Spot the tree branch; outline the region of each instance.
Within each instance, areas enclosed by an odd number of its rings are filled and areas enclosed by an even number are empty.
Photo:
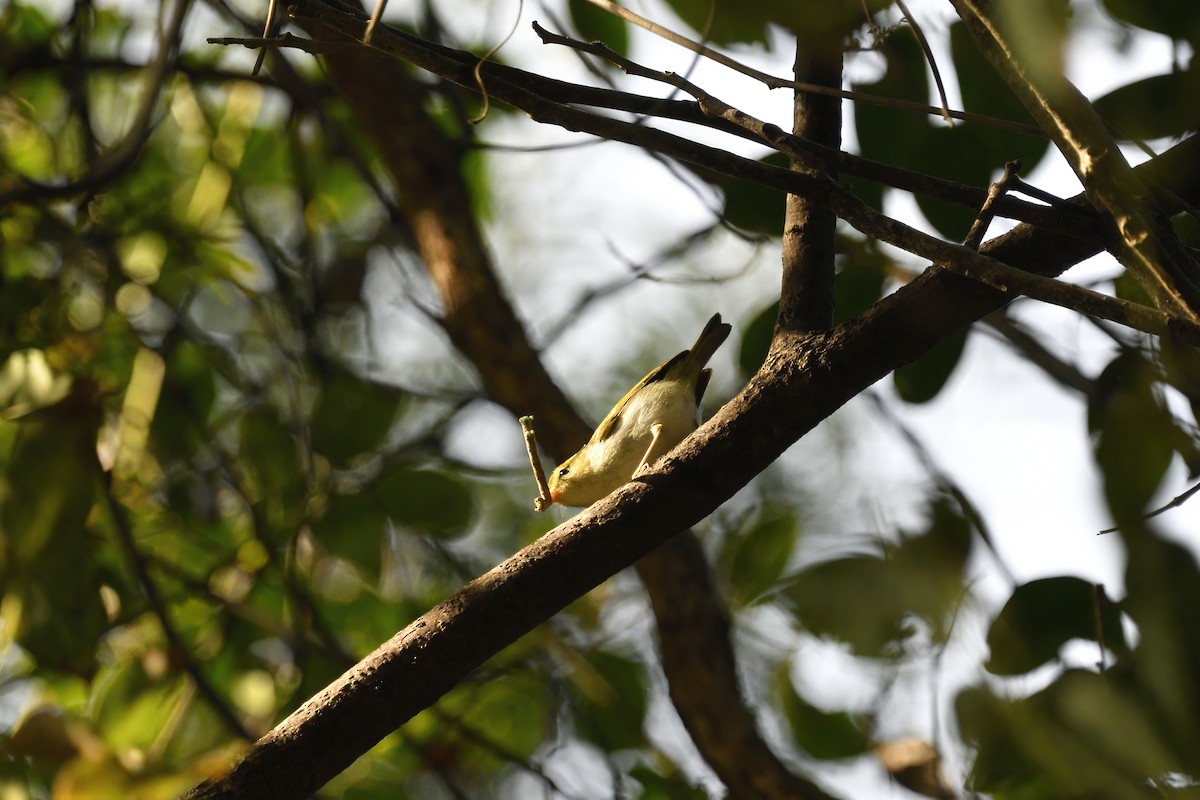
[[[784,227],[782,238],[782,282],[778,323],[780,329],[792,332],[814,332],[829,329],[834,316],[835,297],[836,215],[814,197],[789,193],[786,199]],[[841,150],[841,100],[797,91],[793,101],[793,135],[801,140],[814,142],[833,151]],[[797,46],[794,68],[797,81],[840,87],[842,74],[842,55],[840,51],[808,54],[805,47]],[[821,174],[827,179],[837,181],[836,166],[823,159],[809,156],[799,158],[793,153],[790,168],[813,175]]]
[[[572,130],[584,130],[604,138],[635,145],[729,177],[750,180],[788,193],[801,194],[820,202],[859,231],[1002,290],[1024,294],[1156,334],[1170,332],[1200,343],[1200,326],[1190,320],[1058,282],[1047,281],[999,263],[965,247],[949,244],[881,214],[828,178],[771,166],[636,123],[591,114],[547,99],[521,85],[499,77],[487,80],[490,96],[526,111],[534,120]],[[473,71],[443,57],[448,49],[426,43],[408,34],[381,27],[374,40],[374,46],[469,88],[475,86]],[[326,24],[338,32],[362,29],[363,21],[332,10],[318,0],[300,0],[290,8],[295,19]],[[739,111],[729,115],[750,130],[760,130],[767,143],[790,155],[793,141],[776,126],[765,124]]]
[[[187,798],[299,798],[313,792],[386,735],[458,683],[476,667],[602,581],[709,514],[809,430],[851,398],[896,367],[914,359],[938,341],[1006,303],[1010,296],[946,271],[929,271],[859,316],[824,334],[800,336],[785,332],[776,338],[765,364],[738,396],[648,473],[511,557],[417,620],[304,705],[252,747],[230,772],[191,791]],[[983,246],[986,254],[1052,276],[1098,251],[1099,245],[1021,226]],[[1200,197],[1200,150],[1194,138],[1138,169],[1171,185],[1185,199]]]
[[[712,579],[708,561],[696,537],[690,534],[674,537],[636,563],[638,573],[647,589],[659,634],[662,664],[673,703],[696,747],[724,784],[731,797],[771,800],[816,800],[829,797],[819,787],[792,772],[763,741],[756,720],[742,698],[730,636],[730,622],[720,591]]]
[[[1119,260],[1130,270],[1162,311],[1194,321],[1200,320],[1200,285],[1196,265],[1164,216],[1148,202],[1149,190],[1128,164],[1100,117],[1086,97],[1060,73],[1051,74],[1026,68],[1016,54],[988,0],[951,0],[976,45],[1052,139],[1080,179],[1095,207],[1107,210],[1120,235]]]

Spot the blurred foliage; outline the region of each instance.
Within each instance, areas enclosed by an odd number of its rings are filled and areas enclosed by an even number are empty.
[[[61,19],[35,2],[0,6],[0,199],[0,360],[0,798],[167,798],[222,770],[246,744],[411,620],[552,524],[529,514],[527,477],[472,468],[446,455],[449,432],[477,395],[431,367],[384,370],[373,341],[380,256],[413,260],[370,142],[308,57],[295,58],[292,90],[248,78],[242,56],[187,39],[154,109],[155,124],[136,161],[100,181],[105,153],[120,141],[144,98],[140,70],[122,60],[145,49],[154,9],[77,3]],[[1176,457],[1199,473],[1194,416],[1200,400],[1200,366],[1191,347],[1129,341],[1096,379],[1086,418],[1107,500],[1128,555],[1124,597],[1068,574],[1017,585],[987,631],[989,676],[959,693],[954,709],[962,739],[972,748],[967,785],[1001,798],[1178,797],[1200,774],[1200,575],[1193,554],[1143,521]],[[872,710],[817,701],[792,654],[799,632],[833,646],[856,665],[896,677],[945,645],[972,604],[973,567],[987,537],[960,493],[917,498],[920,520],[813,548],[805,488],[777,481],[715,514],[705,540],[735,625],[772,624],[770,653],[734,637],[749,673],[763,678],[750,693],[803,763],[870,758],[877,730]],[[340,776],[325,793],[345,797],[516,796],[589,759],[614,782],[614,795],[656,800],[706,798],[687,758],[676,761],[653,725],[663,683],[646,626],[630,625],[630,597],[619,581],[575,602],[551,623],[506,650]],[[669,0],[682,20],[710,43],[774,43],[773,25],[819,47],[851,37],[880,49],[887,69],[863,90],[928,103],[927,64],[907,29],[866,31],[861,0],[790,3]],[[1011,158],[1030,169],[1048,150],[1041,139],[859,105],[854,112],[862,155],[982,187]],[[1126,136],[1179,136],[1196,127],[1194,65],[1119,87],[1097,103]],[[837,323],[850,321],[881,299],[896,276],[892,257],[873,241],[839,231]],[[1024,122],[1029,118],[955,25],[948,31],[952,68],[967,109]],[[897,397],[935,408],[964,353],[965,331],[895,373]],[[761,236],[779,237],[784,205],[778,193],[704,175],[722,191],[724,222]],[[1103,2],[1115,20],[1197,43],[1195,2]],[[1053,66],[1075,23],[1056,2],[1014,33]],[[581,36],[629,52],[630,26],[580,0],[560,9]],[[765,362],[779,305],[768,301],[740,325],[739,366],[748,377]],[[505,200],[488,182],[487,152],[470,151],[460,165],[479,216]],[[472,137],[461,97],[430,84],[430,111],[448,137]],[[920,197],[921,209],[944,235],[961,237],[974,214]],[[247,33],[225,3],[203,4],[218,29]],[[856,192],[879,208],[887,190],[852,180]],[[409,323],[429,325],[415,278]],[[437,2],[414,31],[438,39]],[[1040,674],[1037,692],[1000,682]],[[1138,301],[1140,288],[1118,278],[1115,293]],[[1096,656],[1081,667],[1067,653],[1082,645]]]

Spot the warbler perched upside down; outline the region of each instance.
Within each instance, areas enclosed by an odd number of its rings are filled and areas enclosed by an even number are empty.
[[[722,322],[719,314],[715,314],[708,322],[692,347],[665,361],[634,385],[614,407],[596,429],[589,441],[579,451],[555,468],[548,481],[552,501],[565,505],[584,506],[592,504],[631,480],[642,468],[651,464],[685,438],[699,426],[700,401],[711,377],[711,370],[704,366],[729,335],[731,326]]]

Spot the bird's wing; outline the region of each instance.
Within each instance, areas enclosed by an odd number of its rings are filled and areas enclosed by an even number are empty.
[[[636,384],[621,398],[607,417],[595,431],[589,442],[596,443],[605,440],[619,429],[621,421],[621,415],[632,398],[647,385],[663,379],[670,369],[687,356],[689,352],[685,350],[665,361],[645,376]]]

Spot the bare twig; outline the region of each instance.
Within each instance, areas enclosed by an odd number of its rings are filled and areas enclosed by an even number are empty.
[[[262,37],[265,40],[273,35],[277,9],[277,0],[269,0],[268,8],[263,28]],[[261,70],[268,48],[264,47],[259,50],[254,66],[251,71],[251,76],[257,76]]]
[[[535,431],[533,425],[534,421],[532,416],[526,415],[519,419],[529,460],[539,491],[539,495],[534,501],[534,508],[540,512],[545,511],[553,502],[538,451]]]
[[[543,101],[604,108],[706,125],[745,138],[761,142],[762,136],[734,123],[706,114],[696,102],[648,97],[631,93],[567,83],[491,62],[480,73],[506,79],[540,95]],[[829,159],[842,173],[880,184],[977,209],[986,197],[984,189],[874,161],[792,137],[789,141],[798,151]],[[1052,196],[1030,186],[1026,193],[1055,203],[1053,210],[1005,196],[997,205],[997,211],[1009,218],[1059,230],[1094,240],[1103,240],[1108,232],[1100,229],[1098,218],[1085,207],[1066,205]],[[408,42],[425,48],[445,66],[440,69],[426,62],[425,68],[464,86],[469,84],[450,77],[450,70],[473,69],[478,59],[468,52],[452,50],[409,37]],[[266,42],[268,46],[293,48],[314,54],[341,52],[357,46],[349,43],[316,42],[286,34]],[[264,44],[262,38],[210,38],[211,43],[256,48]],[[396,56],[394,47],[381,46],[377,40],[374,46]],[[774,125],[767,125],[781,137],[791,136]],[[668,74],[646,70],[647,76],[656,79]],[[563,44],[574,46],[574,41],[562,36]]]
[[[377,0],[377,1],[364,32],[362,40],[364,44],[369,45],[372,41],[374,32],[386,8],[388,0]]]
[[[909,26],[912,33],[922,50],[932,73],[941,103],[942,116],[950,127],[954,127],[954,119],[950,111],[944,84],[930,45],[922,29],[914,16],[902,0],[896,0],[897,4]]]
[[[209,37],[206,41],[211,44],[227,46],[240,45],[250,49],[265,48],[286,48],[297,49],[315,55],[319,55],[331,52],[357,50],[362,48],[359,44],[319,41],[298,37],[290,33],[285,33],[279,36],[266,38],[262,37]]]
[[[523,0],[518,0],[516,16],[513,21],[513,25],[505,36],[497,43],[491,47],[475,65],[474,74],[479,92],[482,98],[482,107],[477,115],[468,119],[471,124],[478,124],[486,118],[489,110],[489,98],[481,72],[484,65],[492,59],[495,55],[512,37],[517,29],[523,9]],[[369,43],[369,39],[364,38],[364,43]],[[385,0],[380,0],[381,4]]]
[[[1106,673],[1106,649],[1103,619],[1103,608],[1102,604],[1105,596],[1104,584],[1092,583],[1092,592],[1093,620],[1099,652],[1097,665],[1101,674]]]
[[[994,207],[999,198],[1008,191],[1021,167],[1021,163],[1017,161],[1010,161],[1005,164],[1002,177],[989,187],[987,197],[969,231],[964,241],[964,246],[977,251],[989,226],[995,215]]]
[[[1200,483],[1198,483],[1160,507],[1146,514],[1141,519],[1148,520],[1158,516],[1169,510],[1180,507],[1192,497],[1200,491]],[[1120,529],[1120,526],[1116,526],[1100,531],[1098,535],[1106,534],[1116,532]]]
[[[1064,387],[1086,395],[1092,391],[1093,381],[1080,371],[1077,366],[1064,360],[1049,350],[1040,338],[1032,334],[1006,313],[1005,309],[986,316],[981,322],[991,330],[993,334],[1004,341],[1028,361],[1039,368],[1054,381]]]

